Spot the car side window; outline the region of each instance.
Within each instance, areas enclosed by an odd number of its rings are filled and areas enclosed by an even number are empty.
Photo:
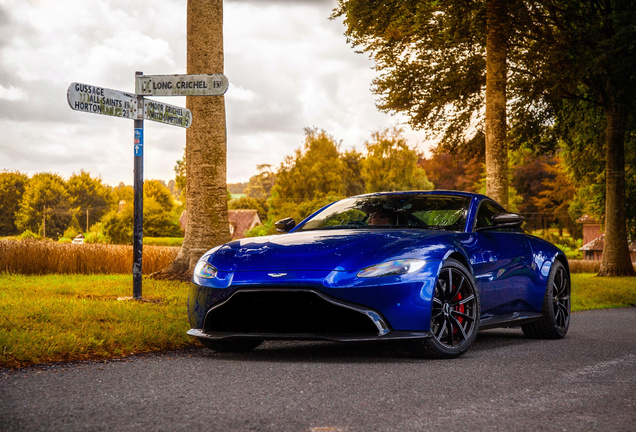
[[[480,205],[477,215],[477,220],[475,228],[488,227],[493,226],[492,216],[496,214],[502,212],[506,212],[503,208],[497,204],[491,201],[483,201]]]

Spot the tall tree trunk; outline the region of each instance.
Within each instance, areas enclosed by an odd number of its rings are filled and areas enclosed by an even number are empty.
[[[192,126],[186,131],[186,219],[187,223],[184,241],[180,251],[174,262],[167,268],[162,271],[159,277],[175,277],[189,278],[198,259],[208,250],[214,246],[227,242],[230,238],[227,205],[226,164],[226,125],[224,96],[187,96],[186,105],[193,115]],[[223,0],[187,0],[187,74],[211,74],[224,72],[223,32]]]
[[[625,174],[625,166],[624,143],[628,113],[627,107],[623,103],[611,102],[606,112],[607,119],[606,140],[606,191],[604,248],[600,267],[599,276],[632,276],[636,275],[631,261],[628,247],[626,221]]]
[[[508,161],[506,131],[506,90],[507,68],[506,60],[507,54],[507,23],[506,0],[487,0],[487,55],[485,128],[486,150],[486,194],[500,203],[503,207],[508,207]]]

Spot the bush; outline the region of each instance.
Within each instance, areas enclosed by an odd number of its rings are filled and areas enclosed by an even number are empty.
[[[107,236],[100,232],[90,232],[85,235],[84,243],[91,244],[106,244],[110,243],[109,239]]]
[[[123,212],[119,213],[113,210],[106,214],[102,220],[103,233],[114,243],[119,244],[131,244],[133,235],[133,215],[132,206],[126,206]]]
[[[58,239],[58,243],[72,243],[72,238],[62,237]]]
[[[274,225],[275,222],[272,220],[267,220],[261,225],[256,226],[245,233],[245,237],[256,237],[277,234],[276,229]]]
[[[180,227],[176,213],[167,210],[160,205],[152,198],[147,198],[144,203],[144,209],[143,213],[144,221],[144,227],[143,232],[144,236],[157,237],[181,237],[183,233]],[[114,244],[132,244],[133,236],[133,225],[134,207],[131,205],[127,205],[122,212],[111,211],[104,216],[101,221],[102,230],[103,234],[109,238]]]
[[[152,199],[147,199],[148,203],[144,203],[144,228],[143,232],[144,236],[157,237],[178,237],[183,234],[180,225],[178,221],[178,217],[175,219],[170,211],[166,211],[165,209]]]
[[[41,236],[38,235],[27,229],[18,237],[21,239],[41,239]]]

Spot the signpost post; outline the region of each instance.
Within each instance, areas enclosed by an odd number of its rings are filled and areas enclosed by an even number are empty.
[[[79,83],[72,83],[67,90],[67,101],[73,110],[130,119],[134,119],[134,203],[133,238],[133,299],[142,299],[143,220],[143,163],[144,135],[144,119],[176,126],[187,128],[192,124],[192,113],[186,108],[171,105],[144,98],[148,95],[161,96],[205,96],[222,95],[228,90],[228,78],[221,74],[165,75],[144,75],[140,72],[136,72],[135,77],[136,94]]]
[[[133,185],[134,193],[133,237],[133,299],[142,299],[142,269],[143,247],[143,160],[144,138],[144,122],[143,118],[145,113],[143,96],[136,96],[138,109],[138,114],[134,121],[134,168],[133,173],[134,181]],[[136,72],[136,75],[141,75],[143,72]]]

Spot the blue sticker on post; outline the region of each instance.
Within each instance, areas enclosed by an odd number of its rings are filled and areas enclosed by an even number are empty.
[[[143,128],[135,128],[134,131],[134,155],[135,157],[139,156],[143,156]]]

